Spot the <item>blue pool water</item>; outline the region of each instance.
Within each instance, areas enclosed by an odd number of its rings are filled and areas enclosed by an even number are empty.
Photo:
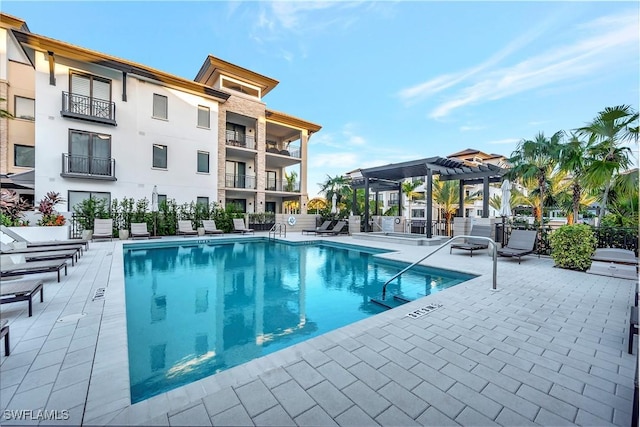
[[[385,251],[325,242],[309,244],[289,244],[246,239],[241,242],[228,241],[217,244],[176,243],[172,246],[148,244],[125,245],[124,255],[126,304],[131,397],[134,403],[316,336],[384,311],[382,307],[370,302],[368,298],[380,296],[382,284],[407,265],[377,259],[372,255]],[[470,279],[475,276],[444,270],[419,267],[409,271],[388,287],[389,294],[401,294],[411,299],[433,293]]]

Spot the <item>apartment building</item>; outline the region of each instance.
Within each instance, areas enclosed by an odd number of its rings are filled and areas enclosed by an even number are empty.
[[[34,180],[36,201],[50,191],[60,192],[68,201],[68,210],[85,198],[121,199],[125,197],[150,199],[155,185],[160,199],[173,199],[178,203],[190,202],[234,204],[244,212],[283,212],[285,201],[295,204],[306,214],[307,144],[312,134],[320,130],[319,125],[267,108],[262,98],[278,85],[278,81],[209,55],[194,80],[189,80],[146,66],[33,33],[25,26],[14,24],[6,32],[7,44],[14,44],[26,59],[33,73],[34,127]],[[3,150],[10,151],[15,144],[10,137],[2,140]],[[7,169],[15,168],[15,161],[8,154]],[[2,22],[8,22],[10,17],[2,14]],[[9,128],[14,126],[13,120],[8,120]],[[13,80],[8,78],[8,86],[13,86]],[[6,54],[2,62],[10,62]]]

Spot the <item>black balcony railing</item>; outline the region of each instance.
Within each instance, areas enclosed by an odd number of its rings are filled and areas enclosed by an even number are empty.
[[[297,182],[289,182],[285,180],[270,180],[268,179],[265,186],[265,190],[268,191],[293,192],[300,192],[300,182],[296,181]]]
[[[71,178],[86,178],[108,180],[116,180],[115,173],[115,159],[111,158],[103,158],[81,155],[77,155],[62,153],[62,169],[61,176]]]
[[[67,92],[62,92],[62,108],[61,113],[63,117],[67,117],[85,120],[116,126],[115,111],[115,103],[110,101]]]
[[[238,147],[251,149],[255,149],[255,140],[253,136],[238,132],[234,131],[226,131],[226,145]]]
[[[231,174],[225,174],[225,187],[228,188],[256,189],[256,177],[254,176],[243,175]]]

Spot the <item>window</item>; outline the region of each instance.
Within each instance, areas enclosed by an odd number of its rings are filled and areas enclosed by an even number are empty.
[[[208,206],[209,204],[209,198],[207,197],[197,197],[196,205],[197,204],[202,204],[200,205]]]
[[[156,168],[167,169],[167,146],[165,145],[153,144],[153,167]]]
[[[199,127],[206,128],[210,128],[210,108],[208,107],[202,106],[198,106],[198,115],[197,126]]]
[[[17,167],[35,167],[35,146],[15,145],[14,147],[14,165]]]
[[[277,176],[275,171],[267,171],[267,179],[266,190],[274,191],[276,190],[277,180],[276,178]]]
[[[110,193],[98,192],[74,191],[69,191],[67,201],[68,199],[68,210],[73,212],[73,208],[85,200],[92,199],[97,200],[102,199],[104,200],[106,209],[108,210],[111,204]]]
[[[197,154],[197,172],[202,173],[209,173],[209,154],[208,152],[198,151]]]
[[[165,205],[167,202],[167,195],[163,194],[158,194],[158,205],[159,207],[162,206],[163,202]]]
[[[70,83],[69,112],[79,114],[107,119],[114,119],[115,110],[112,109],[111,100],[111,81],[100,77],[86,74],[74,73],[70,73]]]
[[[67,168],[69,173],[106,176],[111,176],[112,169],[111,166],[111,136],[103,134],[74,130],[69,130],[69,154]]]
[[[412,209],[412,214],[410,215],[414,218],[424,218],[425,216],[425,210],[423,209]]]
[[[16,118],[28,120],[35,120],[35,100],[33,99],[15,96],[15,105],[14,114]]]
[[[154,94],[153,97],[153,118],[168,119],[168,98],[162,95]]]
[[[477,210],[476,212],[478,217],[482,217],[483,215],[483,210]]]

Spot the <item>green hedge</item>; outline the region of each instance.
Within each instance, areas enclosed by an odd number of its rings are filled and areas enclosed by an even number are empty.
[[[583,224],[575,224],[562,226],[550,235],[551,255],[557,266],[564,268],[582,271],[586,271],[591,266],[591,256],[595,250],[597,241],[590,226]]]

